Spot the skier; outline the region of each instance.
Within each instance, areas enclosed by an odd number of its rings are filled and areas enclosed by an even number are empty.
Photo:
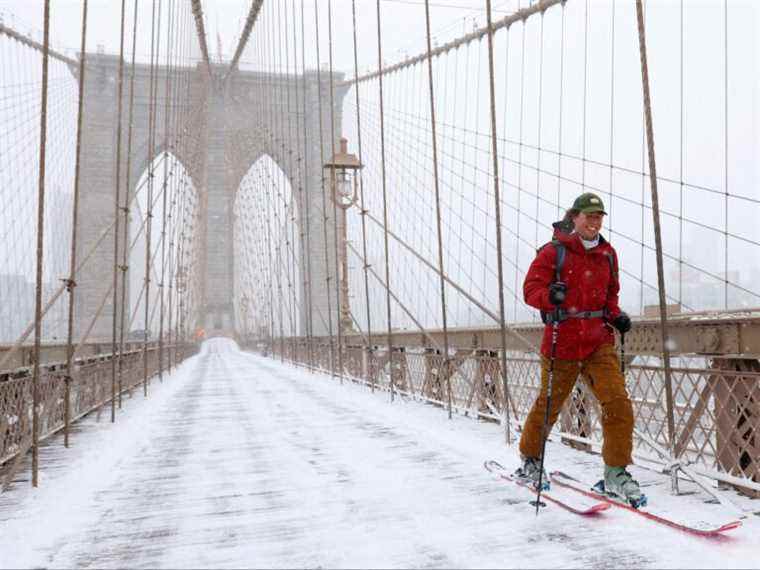
[[[549,487],[542,461],[545,441],[580,372],[600,404],[603,433],[604,490],[637,507],[646,502],[638,483],[625,468],[631,463],[633,420],[633,410],[615,349],[613,327],[623,335],[631,329],[631,319],[618,306],[619,281],[617,256],[613,247],[599,234],[606,214],[602,200],[594,193],[584,193],[577,198],[562,220],[553,224],[554,232],[553,241],[540,249],[525,278],[524,295],[526,303],[540,310],[545,327],[541,350],[542,356],[541,391],[526,420],[519,446],[524,465],[515,472],[517,477],[545,490]]]

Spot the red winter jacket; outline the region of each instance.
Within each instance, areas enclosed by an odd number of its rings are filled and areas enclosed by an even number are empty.
[[[568,312],[606,310],[607,318],[568,318],[559,324],[556,357],[560,359],[577,360],[584,359],[604,344],[614,344],[613,328],[608,323],[620,314],[618,299],[619,288],[617,255],[613,247],[600,236],[599,246],[586,251],[578,235],[564,232],[555,224],[554,238],[564,244],[566,251],[560,278],[567,286],[566,300],[560,307]],[[524,282],[524,298],[526,303],[542,311],[551,312],[555,307],[549,302],[549,286],[555,279],[556,248],[550,243],[540,249],[529,269]],[[551,357],[551,323],[545,327],[541,349],[543,355]]]

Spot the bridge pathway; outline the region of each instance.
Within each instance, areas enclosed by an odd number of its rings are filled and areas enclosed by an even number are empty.
[[[69,451],[53,445],[45,449],[41,487],[35,491],[20,483],[0,497],[0,567],[155,567],[159,568],[318,567],[668,567],[760,566],[760,560],[744,529],[730,542],[717,544],[657,528],[622,512],[605,513],[605,520],[586,520],[549,508],[536,518],[522,491],[494,481],[482,468],[482,459],[493,456],[511,465],[518,459],[504,450],[500,427],[457,416],[450,422],[439,409],[411,401],[388,402],[388,394],[295,369],[271,360],[239,351],[230,340],[216,339],[159,384],[154,380],[148,400],[135,394],[116,424],[86,420]],[[579,455],[555,444],[550,452],[565,459]]]

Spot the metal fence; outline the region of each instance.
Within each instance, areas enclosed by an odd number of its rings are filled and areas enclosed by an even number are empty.
[[[77,361],[70,377],[63,364],[49,364],[41,368],[39,384],[39,436],[41,441],[65,428],[67,415],[66,410],[68,399],[69,411],[69,421],[73,422],[96,410],[100,413],[103,406],[112,401],[112,370],[111,355]],[[0,489],[6,488],[32,445],[32,425],[33,409],[32,378],[27,368],[3,373],[4,380],[0,380],[0,466],[3,472]],[[120,359],[121,371],[120,378],[114,379],[120,387],[117,398],[121,399],[122,394],[129,394],[159,372],[159,348],[157,344],[147,349],[147,376],[145,355],[141,349],[124,353]],[[171,362],[176,365],[197,352],[197,345],[178,344],[164,347]],[[168,362],[165,357],[164,370]]]
[[[736,487],[749,495],[760,496],[760,366],[755,359],[714,359],[711,366],[673,368],[675,450],[670,450],[664,375],[662,366],[628,364],[625,373],[627,387],[633,403],[635,420],[634,455],[637,462],[666,466],[676,458],[695,472]],[[387,348],[347,347],[342,354],[343,374],[346,378],[442,406],[447,408],[450,388],[452,408],[458,413],[501,421],[504,403],[500,356],[496,350],[472,349],[452,350],[447,363],[436,349],[399,347],[389,352]],[[562,440],[580,449],[599,450],[603,441],[599,405],[580,376],[576,386],[564,406],[554,431]],[[509,353],[507,360],[507,383],[509,388],[511,418],[518,431],[538,394],[540,383],[540,361],[536,354]],[[336,345],[287,341],[258,345],[262,353],[330,374],[338,374],[338,354]]]

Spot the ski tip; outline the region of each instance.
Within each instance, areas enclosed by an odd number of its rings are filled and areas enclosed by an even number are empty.
[[[483,464],[485,469],[489,471],[500,470],[504,470],[504,468],[501,464],[494,460],[486,460]]]
[[[609,510],[612,506],[611,504],[604,502],[600,503],[596,503],[588,509],[588,513],[592,514],[593,513],[597,513]]]
[[[738,520],[737,520],[726,524],[720,527],[715,531],[718,532],[724,532],[728,531],[733,530],[742,526],[742,522]]]

